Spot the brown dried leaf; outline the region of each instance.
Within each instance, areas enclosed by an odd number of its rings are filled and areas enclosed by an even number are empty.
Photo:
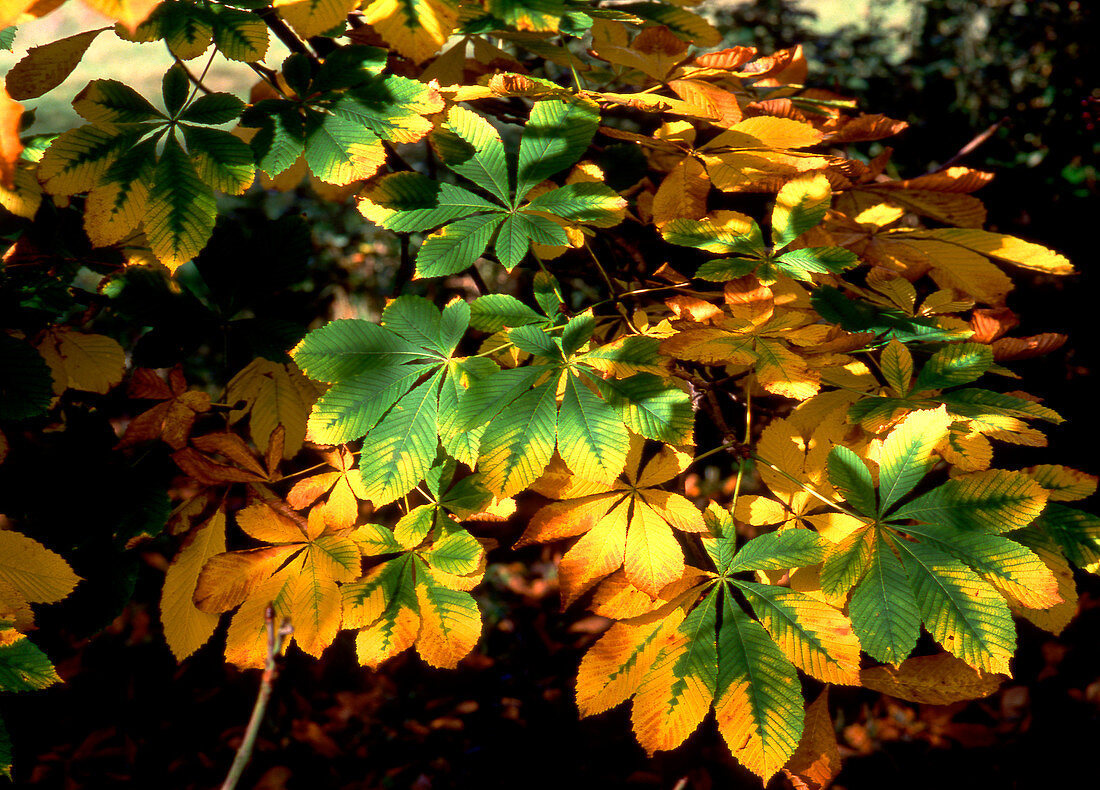
[[[1057,333],[1043,333],[1038,335],[1022,338],[1002,338],[992,342],[994,360],[999,362],[1026,359],[1044,355],[1052,352],[1062,347],[1068,340],[1068,336]]]

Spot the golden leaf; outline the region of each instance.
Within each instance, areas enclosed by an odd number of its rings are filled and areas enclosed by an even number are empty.
[[[55,394],[60,394],[68,388],[104,394],[121,381],[125,370],[125,352],[114,339],[101,335],[80,333],[64,327],[47,330],[37,347],[53,373]]]
[[[986,697],[995,692],[1009,676],[977,670],[949,653],[941,653],[936,655],[908,658],[899,667],[883,666],[862,670],[860,674],[860,685],[897,698],[915,702],[938,705],[947,705],[955,702]]]
[[[218,615],[198,609],[193,602],[193,594],[203,567],[212,556],[225,552],[225,511],[220,507],[207,522],[193,529],[184,542],[166,574],[160,604],[160,614],[166,640],[177,661],[182,661],[206,643],[215,630],[219,619]]]

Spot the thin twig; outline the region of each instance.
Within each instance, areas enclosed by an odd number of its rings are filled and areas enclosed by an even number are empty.
[[[234,790],[251,757],[262,719],[273,690],[273,684],[278,674],[278,659],[285,639],[294,631],[286,617],[277,630],[274,622],[275,614],[274,607],[270,604],[266,607],[264,615],[267,634],[267,658],[255,704],[243,738],[226,778],[221,786],[221,790]]]
[[[268,27],[288,48],[292,52],[304,55],[315,63],[319,60],[308,48],[304,42],[292,31],[278,14],[272,6],[267,6],[255,11]]]
[[[957,163],[987,141],[1002,126],[1011,119],[1006,115],[1004,118],[988,127],[986,130],[977,135],[965,145],[953,156],[930,173],[940,172]]]

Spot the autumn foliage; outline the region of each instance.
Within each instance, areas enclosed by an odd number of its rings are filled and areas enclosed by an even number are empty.
[[[1017,617],[1059,633],[1077,609],[1072,568],[1100,568],[1100,520],[1075,505],[1096,490],[1097,478],[1041,457],[1022,469],[997,465],[1001,446],[1041,447],[1060,414],[1028,393],[1011,364],[1058,349],[1064,335],[1012,336],[1019,318],[1005,305],[1017,271],[1069,277],[1072,264],[1047,247],[983,229],[985,210],[975,194],[993,175],[956,164],[924,175],[897,174],[881,141],[906,124],[858,110],[856,101],[816,87],[800,49],[721,48],[721,35],[689,2],[583,3],[560,0],[236,2],[83,2],[117,22],[32,49],[8,74],[0,105],[0,193],[5,251],[0,271],[0,463],[10,471],[96,415],[113,415],[96,455],[141,472],[140,492],[107,541],[118,556],[154,545],[170,558],[159,603],[165,643],[180,662],[204,648],[245,669],[264,665],[266,606],[293,624],[292,648],[319,658],[343,630],[353,631],[359,663],[374,670],[410,648],[432,667],[453,668],[477,647],[483,626],[476,592],[493,560],[532,543],[558,545],[561,604],[611,621],[580,663],[575,688],[581,717],[630,702],[634,735],[647,753],[677,748],[711,713],[734,758],[765,781],[782,770],[806,787],[826,786],[839,768],[827,686],[863,686],[907,700],[942,704],[989,695],[1012,671]],[[36,606],[79,595],[81,539],[51,534],[14,504],[0,521],[0,691],[27,691],[59,681],[47,656],[32,643]],[[377,316],[324,303],[309,224],[294,216],[226,222],[243,197],[307,190],[321,204],[352,204],[388,244],[397,290]],[[71,99],[83,124],[44,135],[22,132],[24,106],[59,86],[98,36],[164,44],[176,59],[154,97],[114,79],[95,79]],[[246,97],[208,90],[203,65],[219,58],[252,64],[259,81]],[[30,24],[59,4],[3,1],[0,26]],[[707,463],[724,478],[708,490],[686,482]],[[272,36],[291,49],[283,63],[264,62]],[[11,769],[10,743],[0,724],[0,770]],[[205,648],[225,616],[228,630]]]

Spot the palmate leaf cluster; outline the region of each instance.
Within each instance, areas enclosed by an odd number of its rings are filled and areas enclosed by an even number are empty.
[[[614,621],[580,661],[575,700],[586,717],[630,700],[633,731],[646,752],[677,748],[710,715],[735,758],[765,781],[783,769],[809,787],[831,782],[836,746],[825,694],[808,708],[802,686],[857,685],[939,705],[992,693],[1012,668],[1018,616],[1057,634],[1077,609],[1072,568],[1100,572],[1100,520],[1072,504],[1095,492],[1096,477],[1055,463],[1001,469],[994,461],[1001,443],[1039,449],[1061,416],[1012,380],[1016,361],[1057,350],[1063,335],[1012,336],[1019,319],[1006,305],[1015,267],[1053,277],[1073,274],[1069,261],[1044,246],[981,229],[986,213],[973,193],[992,176],[962,165],[906,180],[883,153],[870,159],[851,151],[906,127],[815,85],[800,49],[719,48],[722,34],[684,3],[641,2],[611,7],[560,0],[241,2],[86,2],[119,23],[33,48],[8,75],[0,106],[0,199],[6,248],[0,270],[0,475],[10,528],[0,536],[0,691],[27,691],[58,680],[29,638],[37,604],[79,605],[84,586],[71,569],[137,565],[136,551],[167,553],[159,615],[168,647],[181,661],[205,646],[226,616],[225,659],[243,668],[266,662],[266,606],[293,623],[292,648],[320,658],[344,630],[353,632],[358,660],[371,669],[410,649],[433,667],[453,668],[477,648],[483,627],[478,585],[511,548],[555,543],[561,601]],[[399,254],[372,262],[398,285],[376,314],[361,310],[354,264],[332,277],[304,219],[241,207],[271,191],[311,191],[322,203],[349,203]],[[60,87],[88,49],[103,35],[166,46],[175,59],[154,102],[117,79],[96,79],[71,99],[84,124],[46,136],[21,133],[22,104]],[[47,504],[30,497],[31,458],[60,446],[91,454],[88,492],[124,484],[136,494],[101,518],[98,544],[83,531],[55,531]],[[208,89],[204,58],[250,64],[259,81],[246,97]],[[1,24],[29,22],[41,8],[5,5]],[[708,490],[684,482],[707,467],[726,479]],[[274,36],[293,51],[279,64],[264,61]],[[8,739],[0,729],[0,769],[10,765]]]

